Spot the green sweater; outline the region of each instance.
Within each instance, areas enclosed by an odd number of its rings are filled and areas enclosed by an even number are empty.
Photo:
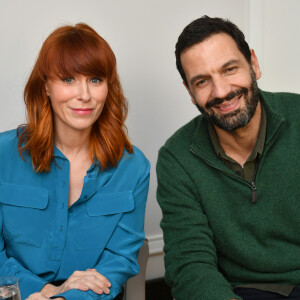
[[[231,170],[217,157],[210,139],[207,127],[207,121],[200,115],[177,131],[160,150],[157,166],[158,187],[157,198],[163,213],[161,224],[164,234],[165,250],[166,281],[172,288],[173,296],[178,300],[227,300],[233,298],[241,299],[233,293],[232,286],[255,283],[284,284],[300,285],[300,157],[299,153],[300,143],[300,95],[285,93],[275,93],[261,92],[262,100],[265,106],[267,117],[267,130],[264,151],[257,171],[255,180],[257,200],[256,204],[251,201],[252,185],[241,178]]]

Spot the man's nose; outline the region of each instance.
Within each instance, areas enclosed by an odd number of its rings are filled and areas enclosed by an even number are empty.
[[[89,101],[91,97],[88,82],[85,80],[80,80],[80,81],[78,85],[78,94],[77,99],[83,101]]]
[[[231,86],[224,78],[220,77],[213,79],[212,90],[212,97],[215,98],[225,98],[231,91]]]

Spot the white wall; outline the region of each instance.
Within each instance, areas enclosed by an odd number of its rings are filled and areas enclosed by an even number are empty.
[[[249,0],[249,22],[248,28],[249,30],[248,41],[251,47],[254,48],[258,57],[262,71],[262,77],[259,81],[259,86],[263,89],[275,92],[283,91],[300,93],[300,72],[299,74],[300,64],[299,54],[300,46],[300,36],[299,32],[300,26],[300,17],[299,19],[300,4],[300,0]]]
[[[300,8],[300,1],[296,0],[266,0],[264,10],[264,33],[265,39],[263,56],[264,66],[264,80],[263,85],[275,91],[284,91],[300,93],[300,61],[299,57],[300,53],[300,20],[299,16]]]
[[[115,53],[118,61],[118,69],[125,93],[129,101],[130,109],[127,124],[131,141],[142,149],[151,162],[152,166],[151,183],[146,215],[146,234],[150,241],[150,251],[153,257],[153,263],[149,265],[147,278],[161,276],[162,271],[161,256],[156,256],[162,252],[162,235],[159,225],[161,214],[155,198],[156,182],[155,167],[158,149],[172,133],[198,113],[192,104],[183,86],[175,66],[174,47],[179,34],[189,22],[205,14],[229,18],[244,31],[252,47],[257,49],[258,58],[262,61],[263,78],[259,84],[263,88],[275,91],[280,90],[300,92],[299,77],[300,62],[298,58],[300,42],[299,33],[300,22],[298,16],[300,9],[300,1],[296,0],[184,0],[116,0],[112,1],[92,0],[87,1],[77,0],[0,0],[0,105],[0,131],[11,129],[24,121],[24,108],[22,96],[24,85],[43,41],[57,26],[68,23],[86,22],[108,41]]]

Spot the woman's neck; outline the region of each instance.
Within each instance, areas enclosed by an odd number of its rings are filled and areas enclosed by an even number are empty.
[[[87,159],[88,156],[89,158],[90,142],[90,137],[91,133],[90,130],[88,131],[69,130],[68,132],[61,132],[57,129],[55,132],[55,144],[58,149],[71,161],[71,160],[79,157]]]

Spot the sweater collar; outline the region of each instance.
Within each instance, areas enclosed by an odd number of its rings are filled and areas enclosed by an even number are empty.
[[[285,122],[286,121],[284,117],[278,110],[276,107],[276,102],[282,100],[278,98],[274,99],[276,94],[272,93],[265,92],[260,90],[261,97],[261,101],[263,102],[266,112],[267,118],[267,129],[265,145],[269,146],[277,136],[277,133],[278,135],[280,129]]]
[[[210,138],[208,128],[208,121],[200,115],[196,131],[194,135],[193,141],[190,146],[190,150],[198,156],[203,159],[209,164],[213,165],[218,168],[226,170],[227,169],[221,160],[217,156]],[[266,133],[265,148],[271,145],[277,136],[281,127],[285,121],[285,120],[282,114],[276,110],[274,95],[275,94],[264,92],[260,90],[260,98],[263,103],[266,112],[267,120],[267,129]]]

